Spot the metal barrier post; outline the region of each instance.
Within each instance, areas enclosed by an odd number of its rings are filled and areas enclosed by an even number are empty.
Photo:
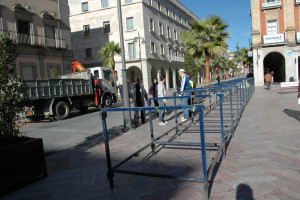
[[[238,84],[236,87],[237,103],[236,101],[237,109],[237,119],[239,115],[239,95]]]
[[[151,112],[151,110],[149,110],[149,116],[150,130],[152,145],[151,143],[152,153],[155,154],[155,146],[154,141],[153,126]]]
[[[224,96],[222,93],[220,96],[219,94],[220,106],[220,116],[221,130],[222,144],[223,148],[222,146],[223,150],[223,155],[224,159],[226,157],[225,152],[225,137],[224,128],[223,113],[223,103],[222,105],[223,97]]]
[[[175,116],[176,130],[176,137],[178,137],[178,131],[179,127],[178,122],[177,109],[175,109]],[[176,104],[176,98],[174,98],[174,106],[178,106]],[[176,92],[175,93],[174,91],[173,96],[176,96]]]
[[[103,127],[104,140],[105,144],[106,156],[108,172],[107,173],[107,177],[109,180],[111,190],[113,187],[114,189],[114,185],[113,178],[114,174],[112,170],[111,161],[109,146],[108,136],[107,129],[106,120],[107,116],[107,112],[101,112],[102,123]]]
[[[231,120],[231,128],[232,126],[231,132],[233,138],[234,136],[234,127],[233,129],[234,125],[233,116],[233,112],[232,97],[232,90],[231,88],[229,92],[230,96],[230,106]]]
[[[203,114],[203,110],[201,107],[199,110],[199,117],[200,135],[201,147],[202,161],[203,179],[203,187],[205,195],[205,200],[208,200],[208,178],[207,173],[206,158],[205,135],[204,129]]]

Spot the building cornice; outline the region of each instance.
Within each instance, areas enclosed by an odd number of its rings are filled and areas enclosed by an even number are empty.
[[[191,11],[181,3],[177,0],[169,0],[169,1],[185,13],[189,15],[189,16],[195,20],[200,20],[200,18],[199,18]]]

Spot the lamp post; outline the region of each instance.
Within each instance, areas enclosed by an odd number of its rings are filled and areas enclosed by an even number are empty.
[[[236,46],[237,51],[237,55],[238,63],[237,63],[239,67],[239,61],[240,63],[239,56],[239,49],[238,42]]]
[[[138,33],[138,37],[134,37],[134,42],[137,42],[138,40],[139,48],[139,57],[141,70],[142,74],[141,72],[142,76],[142,81],[143,79],[143,71],[142,66],[141,51],[141,43],[144,43],[145,41],[143,37],[140,37],[139,31]]]
[[[123,28],[122,17],[121,0],[117,0],[118,13],[119,25],[120,42],[121,48],[122,67],[122,71],[123,95],[123,107],[127,107],[128,108],[130,107],[128,90],[127,77],[127,72],[125,60],[125,52],[124,43]],[[131,112],[129,111],[125,111],[123,112],[124,124],[124,130],[129,129],[127,128],[132,129],[131,114]]]

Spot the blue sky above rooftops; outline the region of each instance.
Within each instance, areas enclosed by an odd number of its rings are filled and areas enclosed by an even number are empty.
[[[226,0],[228,1],[220,0],[179,0],[179,1],[201,19],[203,19],[212,15],[217,15],[221,17],[229,26],[228,31],[232,37],[227,39],[228,47],[229,51],[236,51],[237,42],[240,48],[242,47],[249,48],[249,39],[251,39],[251,18],[249,13],[250,9],[250,0]]]

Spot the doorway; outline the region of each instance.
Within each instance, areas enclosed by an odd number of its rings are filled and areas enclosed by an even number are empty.
[[[277,52],[272,52],[265,56],[264,61],[264,74],[267,74],[265,73],[274,71],[274,77],[273,75],[274,81],[275,82],[284,82],[286,81],[285,68],[285,59],[283,55]]]

